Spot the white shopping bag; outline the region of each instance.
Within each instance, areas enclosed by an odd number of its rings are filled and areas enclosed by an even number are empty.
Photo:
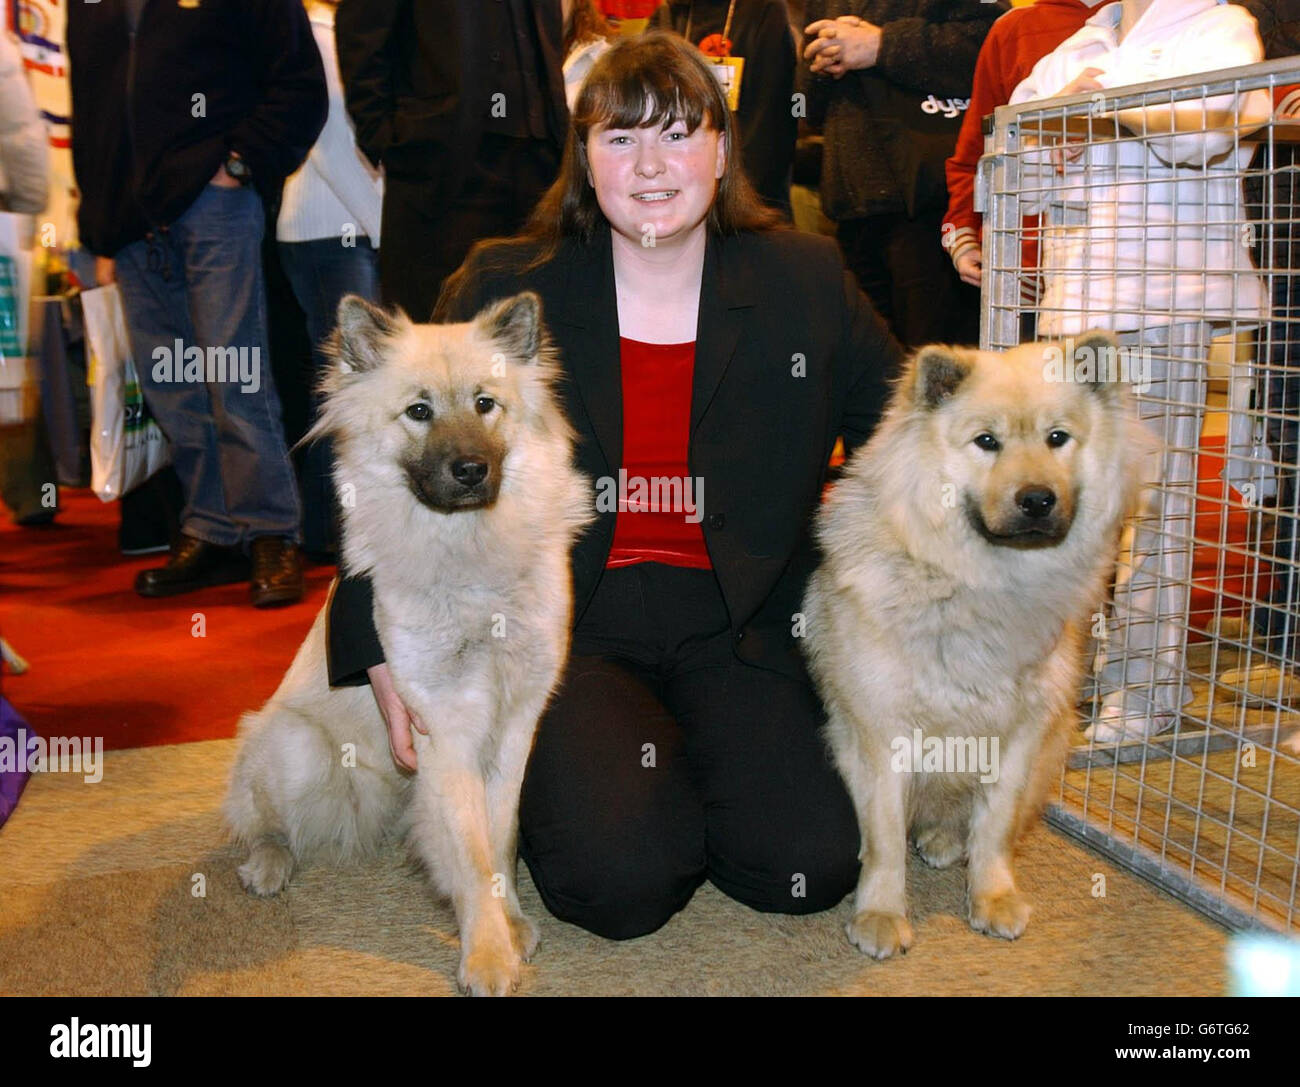
[[[91,400],[91,434],[92,490],[105,502],[114,501],[137,486],[170,461],[167,441],[149,412],[140,391],[135,365],[132,361],[118,286],[110,285],[81,292]]]

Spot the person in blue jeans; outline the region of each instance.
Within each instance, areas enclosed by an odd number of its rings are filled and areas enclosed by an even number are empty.
[[[301,0],[217,0],[181,5],[155,0],[103,0],[69,7],[67,29],[73,111],[73,160],[81,195],[78,223],[82,244],[99,257],[113,259],[144,398],[168,438],[185,497],[179,541],[165,566],[140,573],[135,590],[146,597],[168,596],[251,577],[253,604],[267,606],[294,602],[302,597],[299,500],[283,434],[278,398],[271,373],[260,249],[265,223],[264,197],[276,197],[283,182],[303,161],[326,119],[326,94],[321,60]]]
[[[305,162],[286,182],[277,222],[278,249],[282,268],[305,315],[317,378],[327,365],[320,346],[334,327],[339,301],[350,293],[378,301],[378,250],[383,190],[382,176],[358,148],[346,109],[335,44],[335,4],[324,0],[305,0],[311,28],[324,65],[329,104],[327,121]],[[330,439],[322,437],[306,445],[299,477],[303,504],[303,547],[309,556],[333,561],[337,538]],[[321,408],[314,378],[311,403],[313,423]]]

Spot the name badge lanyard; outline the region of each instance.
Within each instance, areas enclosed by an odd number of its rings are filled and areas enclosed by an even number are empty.
[[[698,47],[709,63],[714,66],[715,73],[726,94],[729,108],[734,111],[738,108],[744,61],[744,57],[732,57],[731,52],[733,45],[730,35],[737,0],[730,0],[722,34],[709,34],[700,42]],[[688,12],[688,17],[684,37],[692,42],[694,0],[692,0]]]

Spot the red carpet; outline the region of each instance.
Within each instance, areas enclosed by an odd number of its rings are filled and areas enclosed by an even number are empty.
[[[248,584],[228,585],[166,600],[145,600],[131,589],[137,571],[164,562],[165,554],[126,559],[116,548],[117,508],[103,504],[88,490],[61,490],[64,507],[53,526],[23,529],[5,521],[0,527],[0,632],[31,665],[25,675],[4,674],[3,692],[34,728],[46,735],[102,736],[108,749],[233,737],[241,712],[259,706],[274,690],[325,598],[334,567],[307,567],[307,599],[292,607],[261,611],[250,606]],[[195,613],[203,613],[207,637],[194,637]]]

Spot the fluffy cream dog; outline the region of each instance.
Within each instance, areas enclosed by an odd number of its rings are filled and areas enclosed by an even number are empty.
[[[236,838],[251,849],[239,879],[254,894],[272,895],[284,888],[296,861],[319,853],[340,861],[372,848],[390,834],[403,833],[455,910],[462,938],[458,983],[474,995],[511,992],[539,936],[520,910],[515,884],[518,801],[535,727],[566,660],[572,609],[569,553],[577,534],[592,516],[592,493],[573,465],[573,433],[551,389],[559,368],[546,339],[538,296],[528,292],[489,307],[469,324],[416,325],[351,296],[341,302],[326,404],[314,433],[333,435],[344,524],[343,567],[372,577],[375,622],[396,690],[430,730],[413,735],[420,769],[412,780],[392,763],[384,721],[369,687],[329,688],[326,667],[326,611],[322,610],[278,690],[260,711],[245,716],[225,813]]]
[[[859,815],[863,865],[847,936],[862,951],[880,960],[908,948],[913,939],[905,901],[905,862],[909,830],[924,861],[941,868],[967,857],[969,922],[977,930],[1013,940],[1024,931],[1031,909],[1014,882],[1012,848],[1062,766],[1082,671],[1081,623],[1102,609],[1121,524],[1135,499],[1142,434],[1124,382],[1094,379],[1082,362],[1115,360],[1115,340],[1096,332],[1064,345],[1025,345],[1002,355],[941,346],[921,349],[910,363],[877,434],[853,457],[817,519],[824,560],[810,582],[805,605],[809,662],[828,710],[828,738]]]

